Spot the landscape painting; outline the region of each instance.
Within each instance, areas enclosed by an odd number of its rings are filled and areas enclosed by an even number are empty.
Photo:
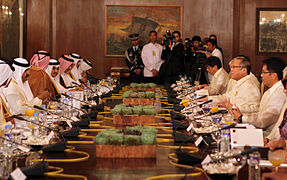
[[[148,43],[148,35],[151,30],[157,31],[158,35],[158,42],[161,42],[163,39],[163,35],[166,34],[166,30],[170,30],[171,32],[177,30],[182,32],[182,6],[130,6],[106,5],[105,30],[105,56],[123,56],[126,49],[131,46],[128,36],[129,34],[136,33],[140,34],[140,44],[143,45]]]

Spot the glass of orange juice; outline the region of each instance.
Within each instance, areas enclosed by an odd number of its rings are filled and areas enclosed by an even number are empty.
[[[35,112],[36,111],[32,109],[30,108],[25,110],[25,114],[30,118],[32,117]]]
[[[271,149],[268,153],[268,159],[271,164],[275,167],[275,171],[278,172],[278,169],[280,165],[284,162],[285,158],[285,154],[284,150],[277,150],[271,151]]]
[[[229,113],[225,115],[224,118],[225,124],[229,125],[233,123],[233,120],[234,118],[232,114]]]

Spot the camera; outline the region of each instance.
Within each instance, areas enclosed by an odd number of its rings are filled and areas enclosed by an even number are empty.
[[[191,42],[190,38],[186,38],[184,42],[185,42],[185,47],[186,49],[190,49],[192,46],[192,40]]]
[[[172,40],[176,37],[175,36],[171,34],[170,30],[167,30],[165,35],[163,35],[165,39],[163,42],[163,45],[167,47],[168,47],[171,41],[174,41]]]

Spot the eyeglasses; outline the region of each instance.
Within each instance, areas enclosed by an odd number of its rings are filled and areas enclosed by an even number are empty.
[[[229,67],[231,68],[229,69],[241,68],[245,68],[247,66],[239,66],[233,65]]]
[[[262,71],[261,74],[270,74],[275,72],[266,72]]]

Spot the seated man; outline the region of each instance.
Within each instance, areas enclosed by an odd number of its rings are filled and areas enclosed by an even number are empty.
[[[219,58],[214,56],[210,56],[206,61],[206,68],[207,72],[214,76],[212,80],[211,80],[210,84],[205,86],[208,90],[209,95],[221,95],[225,93],[227,88],[227,85],[229,81],[229,76],[227,72],[222,68],[221,63]]]
[[[250,74],[251,66],[250,62],[245,57],[239,56],[232,59],[229,64],[231,70],[230,73],[231,78],[235,80],[234,87],[230,91],[225,93],[222,95],[214,96],[210,96],[209,99],[211,99],[215,102],[231,111],[234,106],[238,107],[243,115],[243,119],[241,120],[245,123],[248,122],[248,118],[258,112],[260,99],[260,93],[259,89],[252,81],[249,74]],[[206,100],[207,99],[201,99]]]
[[[8,103],[5,100],[5,98],[3,92],[3,87],[7,87],[11,81],[13,74],[12,68],[14,71],[14,68],[9,64],[7,63],[11,63],[6,60],[2,59],[0,59],[0,125],[9,121],[13,121],[13,120],[10,116],[12,115],[8,107]]]
[[[263,134],[265,138],[269,133],[270,133],[276,122],[279,117],[282,108],[286,101],[286,96],[284,92],[284,88],[280,80],[284,77],[282,72],[286,65],[282,59],[276,58],[270,58],[263,61],[263,65],[261,75],[262,79],[262,83],[269,88],[263,95],[261,100],[258,114],[253,117],[248,119],[248,123],[252,124],[257,128],[263,129]],[[236,119],[243,116],[237,108],[232,111]]]
[[[70,73],[73,68],[75,65],[74,61],[70,56],[66,55],[62,55],[59,59],[60,65],[59,71],[60,75],[60,81],[61,85],[65,88],[72,88],[76,85],[72,82],[74,82],[76,81],[72,78]]]
[[[51,80],[48,75],[45,71],[49,64],[50,55],[48,52],[44,51],[40,51],[36,52],[30,61],[31,66],[32,66],[29,71],[30,71],[28,81],[30,88],[35,98],[36,97],[37,97],[45,91],[49,92],[50,94],[50,96],[55,97],[55,93],[53,88]]]
[[[70,71],[71,76],[75,82],[80,83],[79,78],[80,80],[81,75],[79,67],[80,67],[80,63],[82,62],[82,57],[78,54],[74,53],[70,53],[70,57],[74,60],[75,65],[71,71],[71,73]]]
[[[9,87],[4,87],[3,92],[6,99],[9,105],[10,112],[13,114],[25,114],[25,110],[30,106],[36,105],[40,106],[42,103],[42,101],[47,102],[48,100],[49,94],[47,91],[43,91],[39,96],[34,98],[29,85],[28,82],[30,64],[26,59],[20,58],[16,58],[12,60],[13,64],[12,65],[15,69],[12,79],[8,86]]]
[[[60,97],[60,94],[68,91],[68,89],[66,89],[60,84],[60,80],[59,69],[60,63],[59,61],[54,59],[50,59],[48,68],[46,70],[47,74],[50,76],[55,92],[57,92],[58,95],[55,97]]]
[[[83,59],[80,64],[79,70],[80,72],[80,79],[81,79],[83,83],[87,83],[88,79],[89,80],[87,76],[87,72],[93,68],[91,67],[93,67],[91,62],[85,59]]]

